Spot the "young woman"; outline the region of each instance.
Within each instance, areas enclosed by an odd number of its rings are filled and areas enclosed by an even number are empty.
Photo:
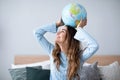
[[[58,21],[58,22],[41,26],[37,29],[35,31],[35,35],[38,41],[42,47],[46,50],[49,55],[50,59],[50,80],[80,80],[80,71],[84,62],[89,58],[96,52],[98,48],[98,44],[97,43],[83,28],[87,23],[87,19],[83,19],[85,20],[81,20],[77,27],[77,29],[70,27],[72,26],[63,25],[62,21]],[[44,34],[47,32],[51,32],[56,33],[55,45],[51,44],[49,41],[48,42],[44,36]],[[86,43],[87,46],[83,49],[82,50],[82,46],[81,48],[82,43]]]

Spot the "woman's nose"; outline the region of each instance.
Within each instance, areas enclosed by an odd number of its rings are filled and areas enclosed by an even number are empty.
[[[60,31],[58,31],[57,34],[58,36],[60,33]]]

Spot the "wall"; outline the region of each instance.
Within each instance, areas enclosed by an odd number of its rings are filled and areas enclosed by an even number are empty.
[[[0,80],[11,80],[10,74],[9,74],[8,70],[13,62],[14,56],[17,55],[31,55],[46,54],[45,52],[36,41],[33,35],[33,30],[37,27],[44,24],[54,22],[58,20],[60,18],[63,7],[67,4],[71,2],[74,2],[74,0],[0,0]],[[120,18],[119,13],[120,15],[120,4],[119,6],[120,0],[75,0],[75,2],[78,2],[82,4],[87,9],[88,15],[88,24],[85,28],[98,42],[100,46],[100,48],[97,52],[96,55],[101,55],[99,54],[106,55],[120,55],[120,51],[119,47],[120,43],[120,35],[119,37],[120,23],[119,25]],[[46,35],[50,40],[53,44],[55,34],[46,34]]]

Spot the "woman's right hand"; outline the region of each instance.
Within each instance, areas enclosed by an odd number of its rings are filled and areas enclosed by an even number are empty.
[[[62,20],[62,17],[60,20],[56,22],[56,26],[59,27],[59,26],[63,26],[64,24]]]

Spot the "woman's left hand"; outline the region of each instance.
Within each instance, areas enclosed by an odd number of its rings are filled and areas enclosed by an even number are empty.
[[[87,19],[81,19],[78,25],[76,26],[79,27],[84,28],[82,27],[86,26],[87,22]]]

